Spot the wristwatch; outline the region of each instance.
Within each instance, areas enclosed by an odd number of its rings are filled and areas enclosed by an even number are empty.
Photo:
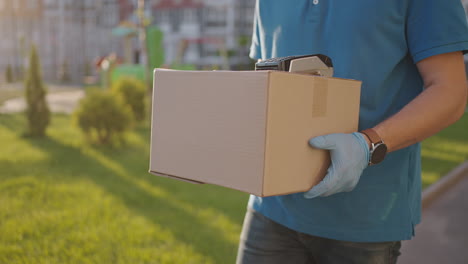
[[[377,164],[383,161],[387,153],[387,147],[385,143],[377,133],[376,131],[371,128],[363,130],[363,131],[359,132],[367,136],[371,143],[370,152],[369,166]]]

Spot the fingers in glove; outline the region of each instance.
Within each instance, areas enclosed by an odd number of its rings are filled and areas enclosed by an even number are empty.
[[[322,196],[323,194],[327,192],[335,185],[336,185],[336,179],[334,174],[335,174],[333,166],[330,166],[327,172],[327,173],[321,182],[313,187],[312,189],[305,193],[304,192],[304,197],[309,199],[314,198],[318,196]]]
[[[330,139],[333,138],[333,134],[330,135],[327,135],[315,137],[309,140],[309,145],[316,148],[323,149],[331,150],[336,148],[336,142],[333,140]]]

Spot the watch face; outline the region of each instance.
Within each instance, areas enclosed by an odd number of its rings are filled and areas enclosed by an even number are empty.
[[[372,153],[371,159],[371,163],[373,164],[377,164],[383,161],[386,155],[387,151],[387,146],[384,144],[381,143],[376,145]]]

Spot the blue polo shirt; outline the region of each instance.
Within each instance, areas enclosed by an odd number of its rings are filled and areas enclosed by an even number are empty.
[[[444,53],[468,50],[468,32],[464,11],[459,0],[356,0],[352,1],[334,0],[257,0],[252,43],[250,56],[255,59],[321,53],[333,58],[335,77],[363,80],[361,98],[359,130],[370,128],[399,111],[423,90],[423,82],[416,66],[417,62],[431,56]],[[382,163],[365,169],[357,186],[352,192],[341,193],[326,197],[304,199],[302,193],[264,198],[250,196],[249,206],[269,218],[294,230],[313,235],[334,239],[361,242],[408,240],[414,235],[414,225],[420,222],[421,184],[420,145],[416,144],[409,147],[390,153]]]

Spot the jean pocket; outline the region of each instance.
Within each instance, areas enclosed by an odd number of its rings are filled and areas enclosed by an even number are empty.
[[[400,241],[390,242],[358,242],[338,241],[334,241],[330,246],[330,255],[334,255],[330,258],[336,258],[337,260],[344,259],[349,261],[345,263],[375,264],[395,264],[399,255]],[[334,263],[340,263],[338,262],[331,262]]]

